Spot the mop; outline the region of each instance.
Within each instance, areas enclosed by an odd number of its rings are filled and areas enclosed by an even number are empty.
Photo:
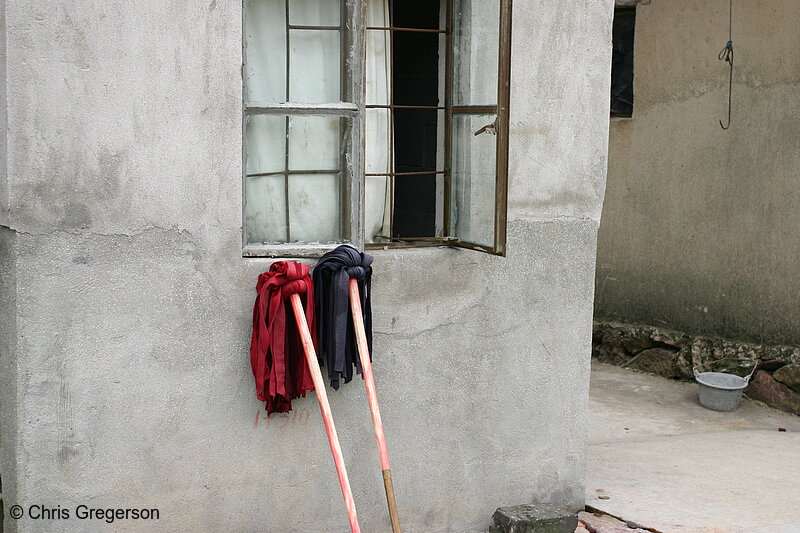
[[[314,270],[315,297],[317,314],[321,318],[317,323],[321,357],[327,362],[328,374],[334,389],[338,389],[340,379],[349,382],[352,378],[354,366],[364,377],[383,478],[391,524],[393,533],[401,533],[388,454],[371,365],[371,293],[372,257],[343,244],[322,256]]]
[[[281,261],[273,264],[268,271],[259,276],[253,316],[253,332],[251,342],[251,363],[256,384],[257,398],[266,402],[267,412],[285,412],[291,410],[291,400],[305,395],[306,391],[315,390],[333,457],[352,533],[360,533],[355,506],[340,446],[318,362],[314,344],[314,293],[308,266],[295,262]],[[290,304],[295,320],[286,320],[287,308]],[[299,354],[302,350],[306,360]]]

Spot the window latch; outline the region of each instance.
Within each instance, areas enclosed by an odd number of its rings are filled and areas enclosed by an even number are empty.
[[[497,132],[496,125],[497,127],[497,118],[495,121],[490,124],[484,126],[475,132],[474,131],[474,136],[477,136],[483,133],[489,133],[496,136]]]

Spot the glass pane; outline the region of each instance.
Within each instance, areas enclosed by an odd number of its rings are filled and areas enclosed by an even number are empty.
[[[246,88],[246,97],[248,101],[269,102],[286,102],[286,42],[285,25],[286,17],[284,0],[246,0],[245,12],[246,64],[245,74]]]
[[[294,174],[289,176],[289,215],[290,219],[289,242],[324,243],[342,241],[342,233],[340,227],[340,180],[338,174]]]
[[[290,30],[289,43],[290,43],[289,102],[314,103],[337,102],[341,100],[340,74],[341,66],[340,53],[341,39],[339,30]]]
[[[453,235],[464,241],[490,247],[494,247],[496,164],[496,136],[487,131],[476,136],[474,133],[495,120],[496,115],[454,115],[452,126],[452,177],[451,222]]]
[[[455,0],[455,12],[453,69],[453,97],[454,105],[496,105],[498,89],[499,22],[500,0]]]
[[[247,150],[246,172],[248,175],[272,172],[283,172],[285,168],[286,116],[262,115],[247,116],[246,133],[245,139]]]
[[[289,20],[291,25],[320,26],[339,26],[342,7],[341,0],[290,0],[289,5]]]
[[[285,183],[285,175],[273,175],[247,178],[245,188],[245,219],[248,243],[284,242],[287,238],[287,229]]]
[[[289,65],[287,69],[287,17],[285,0],[246,0],[245,9],[246,67],[245,71],[246,93],[247,100],[253,102],[282,103],[288,101],[299,103],[325,103],[341,101],[340,77],[341,73],[341,30],[291,30],[288,37],[289,53]],[[288,11],[293,25],[327,25],[339,26],[341,19],[341,0],[291,0]]]
[[[290,116],[289,121],[289,130],[288,137],[289,149],[288,156],[289,170],[328,170],[338,172],[341,159],[341,124],[352,122],[338,117],[316,116]]]

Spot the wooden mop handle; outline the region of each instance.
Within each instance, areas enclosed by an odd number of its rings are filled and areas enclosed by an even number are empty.
[[[365,331],[358,284],[356,278],[350,278],[349,283],[349,295],[351,310],[363,375],[366,387],[369,405],[372,417],[373,426],[378,448],[392,530],[393,533],[401,533],[398,513],[396,504],[388,453],[377,397],[367,340]]]
[[[302,304],[298,294],[292,294],[290,299],[300,334],[306,358],[311,374],[333,457],[346,508],[352,533],[360,533],[356,510],[338,438],[332,416],[322,376],[319,367],[316,352],[314,347]]]

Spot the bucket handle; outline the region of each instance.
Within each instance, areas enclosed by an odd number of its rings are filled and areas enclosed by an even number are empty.
[[[753,368],[750,373],[746,376],[744,378],[746,384],[749,384],[749,381],[755,372],[758,366],[759,361],[755,359]]]
[[[744,377],[743,378],[746,384],[749,384],[749,380],[751,379],[757,368],[759,361],[755,359],[753,367],[749,374]],[[699,376],[700,372],[699,371],[699,365],[693,366],[693,373],[696,380]]]

